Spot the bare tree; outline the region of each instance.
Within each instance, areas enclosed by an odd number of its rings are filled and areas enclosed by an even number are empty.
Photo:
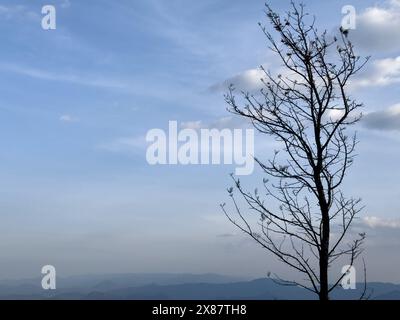
[[[226,96],[229,111],[249,120],[258,132],[271,136],[282,145],[282,151],[276,151],[273,159],[263,162],[259,158],[254,159],[271,180],[263,179],[263,191],[246,192],[239,180],[232,176],[236,188],[228,188],[238,222],[223,203],[221,207],[229,220],[284,263],[304,275],[306,281],[287,281],[277,278],[283,284],[298,285],[317,294],[321,300],[327,300],[331,291],[340,284],[345,274],[340,274],[334,279],[329,278],[333,261],[347,260],[347,265],[352,266],[361,252],[365,233],[354,234],[349,228],[361,209],[359,199],[346,198],[340,188],[349,168],[353,163],[357,141],[355,132],[348,133],[348,127],[356,123],[361,117],[360,109],[362,105],[354,100],[347,92],[349,81],[368,61],[356,56],[346,30],[341,30],[337,37],[329,36],[326,31],[320,33],[317,29],[314,18],[304,11],[304,6],[292,3],[289,11],[282,17],[266,5],[266,15],[274,30],[274,35],[260,25],[270,44],[270,49],[279,57],[285,71],[276,76],[264,69],[263,88],[257,93],[243,92],[237,97],[232,86]],[[250,211],[256,213],[257,221],[252,221],[250,216],[243,213],[235,196],[234,189],[241,195]]]

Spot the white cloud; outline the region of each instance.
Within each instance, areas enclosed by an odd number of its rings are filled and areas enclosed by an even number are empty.
[[[350,86],[353,90],[360,87],[379,86],[385,86],[396,83],[400,83],[400,56],[394,58],[390,58],[380,59],[373,61],[371,66],[369,66],[361,73],[355,78],[351,81]]]
[[[225,91],[232,85],[239,90],[248,91],[255,91],[261,89],[263,86],[261,79],[265,77],[264,72],[260,69],[249,69],[230,78],[226,80],[221,83],[215,84],[209,88],[213,91]]]
[[[400,229],[400,219],[393,219],[381,218],[373,216],[371,216],[363,218],[363,223],[371,228],[383,228]]]
[[[366,49],[369,55],[373,51],[381,53],[400,53],[400,0],[388,0],[381,6],[373,6],[367,8],[357,16],[357,25],[355,30],[351,30],[349,36],[351,40],[355,43],[356,47]],[[352,82],[351,89],[370,86],[384,86],[400,82],[400,56],[393,58],[379,59],[368,64]],[[226,91],[229,85],[233,84],[238,90],[249,91],[256,91],[262,88],[264,84],[259,80],[266,77],[261,69],[249,69],[238,74],[220,83],[217,83],[209,88],[213,91]],[[288,72],[281,68],[277,68],[276,72],[294,79]]]
[[[335,109],[333,110],[329,110],[328,115],[328,117],[335,121],[340,119],[344,114],[344,111],[343,110],[339,110]]]
[[[265,85],[262,80],[268,81],[268,77],[265,72],[269,73],[275,78],[282,77],[282,79],[288,79],[291,81],[295,81],[298,83],[304,83],[304,79],[299,75],[285,67],[280,65],[281,64],[278,58],[274,64],[270,63],[266,63],[262,65],[263,69],[259,68],[249,69],[237,74],[234,76],[229,78],[222,82],[212,85],[210,88],[211,91],[219,91],[226,92],[231,84],[239,91],[250,92],[256,92],[265,87]]]
[[[371,112],[365,115],[362,119],[362,123],[365,127],[373,129],[384,130],[400,130],[400,104],[396,104],[386,109],[387,110]]]
[[[64,114],[60,116],[59,120],[63,122],[75,122],[79,121],[79,119],[75,117],[68,114]]]
[[[399,57],[379,59],[375,60],[367,64],[365,68],[361,70],[359,74],[354,77],[349,84],[349,88],[353,90],[364,87],[376,86],[381,87],[395,84],[400,82],[400,56]],[[265,79],[265,73],[260,69],[249,69],[230,78],[220,83],[214,85],[209,88],[213,91],[227,91],[230,85],[232,85],[239,90],[252,92],[257,91],[264,87],[261,79]],[[286,69],[281,67],[274,71],[274,74],[278,75],[279,74],[288,79],[295,80],[300,84],[303,80],[299,76],[292,73]]]
[[[356,45],[369,51],[388,52],[394,52],[400,50],[400,0],[392,0],[387,2],[382,6],[375,6],[366,8],[362,13],[357,16],[357,25],[355,30],[351,30],[350,34],[350,38]]]

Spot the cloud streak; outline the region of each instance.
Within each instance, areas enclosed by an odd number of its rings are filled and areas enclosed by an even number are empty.
[[[352,89],[356,89],[362,87],[381,87],[390,85],[395,84],[400,82],[400,56],[393,58],[378,59],[371,63],[373,64],[363,71],[358,77],[351,81],[350,85]]]
[[[113,140],[109,142],[100,144],[96,146],[96,149],[103,151],[114,153],[132,154],[133,153],[139,152],[143,153],[147,145],[146,141],[145,136],[133,136],[129,137],[120,137]]]
[[[397,104],[385,110],[381,111],[377,111],[366,114],[362,119],[362,124],[366,127],[372,129],[380,130],[395,131],[400,131],[400,104]]]
[[[65,122],[69,123],[73,122],[77,122],[80,120],[76,117],[72,116],[68,114],[65,114],[61,115],[59,119],[61,122]]]
[[[15,19],[17,18],[21,20],[27,20],[25,19],[34,20],[40,20],[40,16],[38,13],[28,9],[26,6],[22,5],[0,5],[0,16],[3,17],[8,20],[11,19]]]
[[[237,117],[228,116],[222,117],[208,122],[201,120],[191,121],[181,122],[181,129],[192,129],[196,130],[205,129],[216,129],[220,130],[225,129],[240,129],[248,126],[248,122],[244,119]]]
[[[66,74],[61,72],[57,72],[57,73],[35,68],[13,64],[0,64],[0,69],[7,72],[10,72],[35,79],[50,81],[67,82],[72,84],[88,86],[100,87],[114,89],[128,89],[128,84],[119,80],[113,79],[107,77],[99,76],[89,76],[74,74]]]
[[[357,16],[357,25],[356,29],[350,32],[350,39],[358,46],[368,51],[386,52],[390,53],[400,50],[400,1],[396,0],[392,0],[387,2],[382,6],[375,6],[366,8],[361,14]]]
[[[230,85],[232,85],[236,88],[240,90],[247,91],[253,91],[260,90],[263,86],[261,79],[265,77],[265,73],[260,69],[250,69],[231,77],[220,83],[215,84],[210,87],[210,90],[214,92],[221,91],[227,91]]]
[[[396,229],[400,229],[400,219],[392,219],[382,218],[373,216],[369,216],[364,218],[363,219],[363,223],[367,226],[374,229],[377,228],[385,228]]]

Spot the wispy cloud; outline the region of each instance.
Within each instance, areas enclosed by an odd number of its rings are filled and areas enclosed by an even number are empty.
[[[352,89],[356,89],[360,87],[366,87],[377,86],[381,87],[393,84],[400,82],[400,56],[393,58],[378,59],[372,62],[372,65],[367,67],[359,76],[352,81],[350,85]]]
[[[387,110],[371,112],[365,115],[362,119],[362,124],[366,127],[371,129],[384,130],[393,130],[400,131],[400,104],[396,104],[386,109]]]
[[[228,116],[224,117],[221,117],[214,120],[206,121],[200,120],[181,122],[181,128],[186,129],[192,129],[196,130],[203,129],[213,129],[213,128],[221,130],[226,128],[229,129],[235,129],[244,128],[248,123],[243,119],[239,117]]]
[[[109,152],[116,153],[120,153],[129,154],[140,151],[141,153],[145,149],[147,144],[146,141],[145,136],[133,136],[131,137],[120,137],[108,142],[97,145],[96,149]]]
[[[74,122],[78,122],[79,120],[79,118],[73,116],[68,114],[64,114],[60,116],[59,119],[62,122],[68,122],[66,123]]]
[[[62,72],[53,72],[21,65],[13,64],[0,64],[0,69],[7,72],[10,72],[35,79],[53,81],[66,82],[78,85],[101,87],[115,89],[126,89],[130,86],[125,82],[117,79],[113,79],[99,75],[91,76],[80,74],[66,74]]]
[[[64,8],[69,8],[71,6],[71,2],[68,0],[63,0],[62,4],[61,2],[61,7]]]
[[[372,216],[371,216],[363,218],[363,220],[364,224],[371,228],[385,228],[396,229],[400,229],[400,219],[390,219]]]
[[[18,5],[0,5],[0,17],[2,17],[6,19],[19,19],[24,20],[28,19],[33,20],[37,20],[41,19],[39,13],[31,10],[27,7],[26,6],[17,4]]]
[[[217,234],[216,237],[221,238],[228,238],[235,237],[238,235],[231,233],[224,233],[220,234]]]

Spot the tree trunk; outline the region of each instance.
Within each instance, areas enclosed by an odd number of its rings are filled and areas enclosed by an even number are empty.
[[[329,280],[328,273],[329,253],[330,231],[330,227],[329,206],[325,197],[324,190],[319,174],[320,170],[316,175],[316,185],[318,193],[320,209],[321,213],[321,243],[319,267],[320,267],[320,278],[319,276],[320,286],[319,299],[323,301],[329,300]]]
[[[321,245],[320,264],[320,286],[319,299],[324,301],[329,300],[328,289],[328,252],[327,247],[326,249],[324,244],[322,247]]]

